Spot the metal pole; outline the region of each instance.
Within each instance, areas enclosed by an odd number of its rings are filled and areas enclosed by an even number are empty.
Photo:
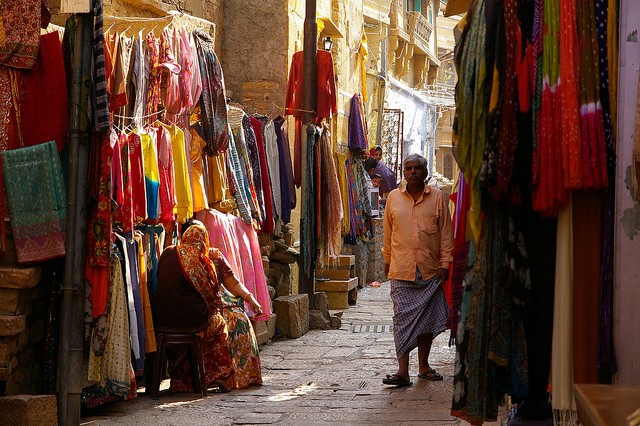
[[[80,423],[80,417],[82,382],[83,361],[82,334],[83,330],[82,313],[82,292],[84,277],[84,239],[83,226],[86,230],[86,212],[85,207],[88,158],[86,144],[81,148],[82,131],[81,127],[83,76],[87,71],[83,65],[85,53],[88,49],[86,38],[91,34],[87,27],[91,22],[88,15],[78,14],[79,23],[75,35],[73,50],[71,101],[67,146],[68,150],[68,178],[66,236],[65,244],[66,248],[65,270],[62,288],[58,374],[58,408],[60,425],[74,425]]]
[[[303,125],[305,126],[311,123],[315,123],[317,103],[317,34],[316,11],[316,0],[306,0],[304,27],[303,70],[303,89],[302,93]],[[314,308],[314,299],[315,289],[314,272],[312,267],[310,277],[306,273],[303,260],[299,273],[299,294],[307,293],[309,297],[310,308]],[[315,203],[304,204],[309,198],[305,184],[306,180],[313,177],[306,175],[306,163],[310,160],[306,158],[307,146],[306,137],[301,139],[303,144],[301,148],[302,162],[301,187],[302,209],[313,208]],[[305,236],[304,229],[304,213],[300,221],[301,239],[301,252],[310,243]]]

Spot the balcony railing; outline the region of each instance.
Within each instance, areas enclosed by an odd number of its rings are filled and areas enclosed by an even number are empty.
[[[410,41],[426,54],[427,53],[434,53],[430,43],[430,39],[433,28],[432,24],[429,23],[426,17],[419,12],[406,12],[406,31],[409,35]]]

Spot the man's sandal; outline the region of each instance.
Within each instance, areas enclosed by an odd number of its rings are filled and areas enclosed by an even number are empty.
[[[440,374],[434,369],[430,368],[426,373],[419,373],[417,377],[433,381],[439,381],[443,380],[443,376]]]

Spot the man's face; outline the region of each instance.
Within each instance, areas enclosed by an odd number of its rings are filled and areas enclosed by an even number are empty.
[[[423,182],[426,178],[428,173],[425,167],[421,165],[420,161],[414,160],[405,161],[404,166],[404,176],[407,182],[412,182],[414,183],[419,182]]]
[[[380,187],[381,179],[380,177],[373,177],[371,181],[374,188],[376,188]]]
[[[382,151],[380,150],[375,150],[374,153],[373,157],[377,160],[379,161],[382,160]]]

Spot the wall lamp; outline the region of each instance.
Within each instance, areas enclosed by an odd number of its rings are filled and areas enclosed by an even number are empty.
[[[333,42],[329,36],[327,36],[323,41],[323,46],[324,50],[330,51],[333,45]]]

